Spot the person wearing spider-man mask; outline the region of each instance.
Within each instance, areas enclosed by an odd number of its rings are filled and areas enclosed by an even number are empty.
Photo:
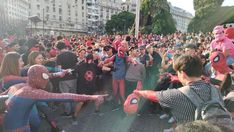
[[[232,65],[234,62],[234,46],[231,40],[225,36],[224,30],[223,26],[217,26],[213,29],[213,33],[215,38],[211,43],[210,47],[212,52],[214,51],[218,51],[223,52],[224,56],[225,54],[227,65]]]
[[[28,78],[27,83],[23,83],[15,85],[9,88],[9,90],[5,92],[11,97],[6,100],[6,102],[7,112],[4,118],[4,124],[3,122],[5,132],[31,132],[29,125],[29,116],[34,104],[38,102],[56,102],[54,101],[61,102],[61,101],[68,102],[73,101],[77,102],[90,100],[95,101],[95,102],[97,106],[102,103],[104,99],[103,98],[108,95],[83,95],[67,93],[51,93],[44,90],[49,81],[49,77],[51,76],[48,71],[44,66],[40,65],[35,65],[31,67],[30,66],[28,73]]]

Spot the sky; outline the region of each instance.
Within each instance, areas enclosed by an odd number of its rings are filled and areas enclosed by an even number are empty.
[[[172,5],[183,9],[193,14],[194,16],[195,14],[195,12],[193,8],[193,0],[168,0],[166,1],[171,2]],[[234,6],[234,0],[224,0],[223,5],[224,6]]]

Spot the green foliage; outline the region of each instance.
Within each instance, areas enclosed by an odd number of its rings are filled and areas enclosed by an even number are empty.
[[[132,13],[125,11],[122,12],[116,15],[112,15],[111,20],[108,20],[105,27],[106,31],[108,34],[112,34],[116,32],[120,33],[125,34],[127,33],[129,28],[131,28],[134,23],[135,19],[135,15]]]
[[[214,11],[216,8],[221,7],[222,4],[224,0],[196,0],[192,1],[194,2],[194,9],[196,13],[197,18],[198,17],[202,17],[207,15],[208,13],[209,15],[208,11]]]
[[[170,8],[167,2],[167,0],[144,0],[142,1],[141,10],[141,15],[140,20],[141,20],[140,24],[142,28],[141,32],[142,31],[144,33],[151,33],[164,34],[176,32],[175,23],[170,12]]]
[[[208,32],[212,31],[213,28],[217,25],[224,24],[222,23],[234,22],[234,6],[230,6],[232,7],[226,7],[216,8],[215,12],[211,11],[207,11],[209,12],[204,16],[203,17],[195,16],[190,23],[188,29],[189,32],[197,32],[201,31],[204,32]]]

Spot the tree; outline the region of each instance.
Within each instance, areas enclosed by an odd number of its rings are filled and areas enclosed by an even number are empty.
[[[214,10],[218,7],[222,7],[221,6],[224,0],[195,0],[193,1],[194,5],[194,9],[196,13],[197,18],[198,17],[202,17],[208,14],[209,14],[209,12]]]
[[[132,13],[125,11],[123,11],[116,15],[112,15],[111,20],[108,20],[105,27],[107,33],[109,34],[113,34],[114,32],[118,32],[124,34],[126,34],[127,33],[129,28],[131,28],[134,23],[135,17],[136,16]]]
[[[163,34],[172,33],[176,31],[174,19],[173,19],[171,14],[170,13],[170,8],[167,2],[167,0],[143,0],[141,7],[141,20],[140,24],[142,28],[142,32],[145,33],[152,33]]]
[[[217,20],[212,20],[207,18],[212,18],[215,14],[220,8],[224,0],[194,0],[193,3],[194,3],[195,15],[195,16],[190,23],[188,27],[188,31],[192,32],[207,31],[211,29],[214,25],[210,23],[214,23],[219,21]],[[200,25],[205,25],[205,27],[204,27]],[[218,16],[219,18],[222,16]],[[212,22],[213,21],[215,22]]]

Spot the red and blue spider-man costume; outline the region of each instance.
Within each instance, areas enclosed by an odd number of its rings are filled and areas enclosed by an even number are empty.
[[[49,76],[49,72],[44,66],[36,65],[30,68],[28,72],[28,82],[25,84],[18,84],[13,86],[9,88],[8,94],[11,95],[7,101],[6,100],[7,112],[4,118],[4,131],[7,132],[30,132],[29,121],[29,116],[32,108],[35,103],[39,102],[60,101],[78,101],[95,100],[98,106],[103,100],[103,97],[107,95],[83,95],[64,93],[60,94],[56,93],[50,93],[43,90],[46,86],[48,82]]]

